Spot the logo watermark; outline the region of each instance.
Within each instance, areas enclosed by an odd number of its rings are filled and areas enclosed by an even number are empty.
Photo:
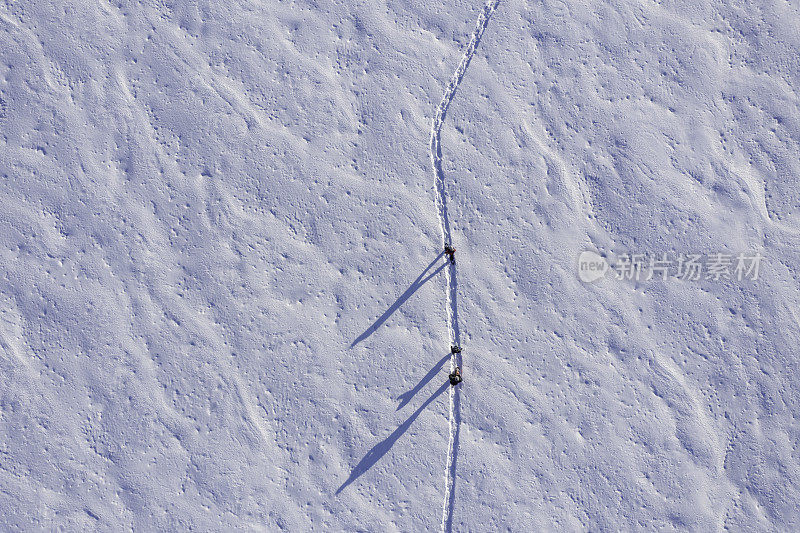
[[[764,258],[760,253],[739,253],[735,254],[718,252],[712,253],[638,253],[602,256],[594,251],[582,251],[578,258],[577,270],[579,279],[584,282],[591,283],[606,277],[610,272],[610,277],[620,280],[645,281],[677,279],[687,281],[711,280],[715,281],[726,280],[757,280]]]
[[[584,251],[579,255],[578,264],[578,275],[581,281],[588,283],[594,282],[604,277],[609,268],[609,263],[600,255],[592,251]]]

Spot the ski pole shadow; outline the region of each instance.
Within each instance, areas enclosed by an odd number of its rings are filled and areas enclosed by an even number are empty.
[[[393,446],[397,441],[410,427],[419,415],[438,397],[450,387],[449,382],[445,382],[413,413],[408,418],[386,438],[374,446],[366,454],[355,467],[348,478],[337,490],[335,494],[338,495],[354,481],[362,475],[378,462]]]
[[[399,405],[397,406],[396,410],[400,410],[439,372],[444,364],[450,358],[450,354],[446,355],[434,365],[422,379],[410,390],[398,396]]]
[[[443,264],[426,277],[426,274],[445,253],[442,252],[429,264],[411,285],[377,320],[351,343],[350,348],[354,347],[359,343],[371,335],[396,311],[423,285],[443,270],[447,263]]]

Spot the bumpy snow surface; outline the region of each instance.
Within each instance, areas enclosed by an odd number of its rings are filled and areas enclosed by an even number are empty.
[[[0,531],[130,531],[800,531],[800,279],[800,14],[796,1],[338,0],[6,0],[0,3]],[[645,262],[666,257],[673,269],[654,276],[624,266],[631,253]],[[763,257],[758,271],[736,269],[742,256]],[[702,257],[705,270],[686,273],[684,259]],[[462,367],[464,382],[451,388],[447,376],[454,366]],[[588,280],[579,255],[601,270]],[[457,247],[455,265],[442,252],[445,243]]]

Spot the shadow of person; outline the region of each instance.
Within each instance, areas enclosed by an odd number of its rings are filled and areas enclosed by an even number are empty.
[[[350,346],[352,348],[372,334],[424,284],[443,270],[447,263],[444,263],[429,275],[425,277],[426,274],[445,253],[442,252],[429,264],[405,292],[366,330],[354,340]]]
[[[382,458],[393,446],[396,442],[410,427],[419,415],[439,396],[450,387],[449,382],[445,382],[405,421],[397,428],[385,439],[374,446],[367,453],[359,462],[355,467],[346,481],[336,490],[336,496],[354,481],[368,470]]]
[[[400,410],[439,372],[446,361],[450,359],[450,354],[447,354],[431,368],[425,376],[419,381],[417,385],[410,390],[398,396],[398,401],[400,402],[396,410]]]

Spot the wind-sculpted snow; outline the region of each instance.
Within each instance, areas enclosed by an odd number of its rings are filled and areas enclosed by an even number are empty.
[[[430,155],[434,174],[436,194],[436,206],[441,226],[443,245],[454,246],[447,206],[447,193],[445,173],[442,167],[441,132],[448,109],[465,74],[482,36],[494,12],[499,4],[499,0],[491,0],[484,5],[468,44],[436,110],[432,125],[430,143]],[[461,385],[450,389],[449,422],[449,440],[446,473],[445,498],[443,508],[442,531],[451,531],[456,491],[455,483],[461,420],[460,405]],[[450,263],[446,272],[446,292],[445,296],[448,334],[451,346],[461,346],[461,335],[458,318],[458,290],[456,274],[456,263]],[[461,352],[453,352],[450,366],[451,372],[457,367],[463,369]]]
[[[0,2],[0,531],[764,531],[800,531],[800,360],[800,89],[800,17],[796,2],[662,1],[502,0],[348,2],[303,0],[149,1],[26,0]],[[597,255],[761,252],[765,260],[758,280],[618,279],[612,275],[584,284],[575,268],[583,251]],[[463,343],[464,382],[453,389],[446,380],[451,343]],[[457,247],[455,268],[441,253],[445,241]]]

